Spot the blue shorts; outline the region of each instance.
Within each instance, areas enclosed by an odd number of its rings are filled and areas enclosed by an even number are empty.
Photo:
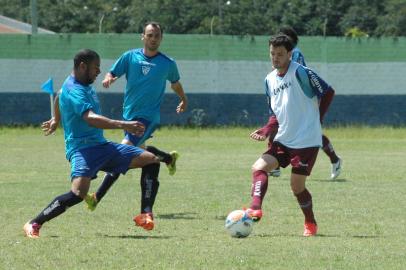
[[[158,126],[158,124],[153,122],[151,122],[142,118],[134,118],[136,119],[132,119],[132,121],[138,121],[144,124],[145,127],[145,131],[143,135],[144,136],[138,137],[126,131],[124,131],[125,137],[125,139],[131,142],[134,146],[138,146],[142,145],[145,141],[152,137],[153,132],[155,131]]]
[[[120,173],[125,174],[128,170],[131,162],[133,158],[138,156],[144,152],[144,150],[137,147],[110,142],[99,145],[80,149],[74,152],[70,160],[71,166],[71,179],[78,176],[89,177],[92,179],[96,178],[98,171],[103,171],[111,173]]]

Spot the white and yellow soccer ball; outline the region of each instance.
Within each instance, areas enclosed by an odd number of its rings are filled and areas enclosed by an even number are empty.
[[[235,210],[228,214],[228,215],[225,222],[225,227],[228,232],[232,237],[241,238],[247,237],[252,232],[253,226],[253,220],[247,215],[246,211],[242,210]]]

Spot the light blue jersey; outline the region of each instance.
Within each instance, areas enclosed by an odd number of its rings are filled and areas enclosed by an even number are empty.
[[[298,47],[295,47],[292,51],[292,55],[291,60],[294,62],[296,62],[304,66],[306,66],[306,65],[305,61],[304,56],[301,51]]]
[[[130,120],[137,118],[143,118],[154,123],[160,123],[160,107],[162,102],[167,80],[171,83],[176,83],[180,78],[176,63],[174,60],[160,53],[153,57],[149,57],[143,54],[143,48],[126,51],[116,62],[112,67],[110,73],[114,76],[120,77],[125,74],[127,82],[125,90],[123,109],[123,119]]]
[[[86,86],[81,84],[71,75],[63,83],[59,99],[59,105],[64,133],[65,141],[66,157],[69,161],[73,152],[77,150],[91,146],[99,145],[107,142],[103,135],[103,130],[88,125],[88,124],[82,117],[84,113],[90,109],[100,115],[100,108],[98,99],[95,91],[91,85]]]

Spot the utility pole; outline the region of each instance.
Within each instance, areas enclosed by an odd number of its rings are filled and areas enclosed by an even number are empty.
[[[31,33],[33,34],[37,34],[38,32],[38,24],[37,7],[37,0],[31,0]]]

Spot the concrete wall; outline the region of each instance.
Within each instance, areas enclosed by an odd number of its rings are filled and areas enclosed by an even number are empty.
[[[266,101],[263,94],[189,94],[190,107],[186,113],[178,115],[175,112],[178,101],[176,94],[166,94],[161,111],[162,125],[190,125],[194,126],[217,125],[240,125],[259,126],[265,124],[268,118]],[[325,119],[324,125],[344,125],[353,124],[406,126],[406,95],[339,95],[335,98]],[[42,93],[0,93],[0,125],[21,125],[30,124],[37,125],[46,120],[50,117],[49,95]],[[123,94],[103,93],[99,94],[103,115],[121,120]]]
[[[263,85],[264,78],[271,69],[268,47],[268,37],[241,38],[228,36],[186,35],[175,35],[165,34],[161,49],[168,55],[176,59],[181,75],[181,81],[190,99],[190,110],[180,117],[175,114],[176,98],[169,89],[162,110],[162,124],[222,125],[231,124],[258,125],[266,121],[267,115]],[[299,44],[306,58],[308,65],[336,89],[336,97],[326,118],[326,124],[342,124],[405,125],[406,85],[406,38],[390,39],[350,39],[340,38],[302,37]],[[139,34],[107,34],[103,35],[91,34],[71,34],[67,35],[0,35],[0,124],[38,124],[49,117],[49,97],[40,91],[40,85],[50,77],[54,79],[55,89],[59,88],[73,67],[72,57],[80,48],[93,48],[102,56],[102,73],[94,84],[99,94],[105,114],[117,118],[121,118],[122,94],[126,79],[120,79],[108,90],[102,88],[101,79],[117,58],[126,50],[142,46]]]

